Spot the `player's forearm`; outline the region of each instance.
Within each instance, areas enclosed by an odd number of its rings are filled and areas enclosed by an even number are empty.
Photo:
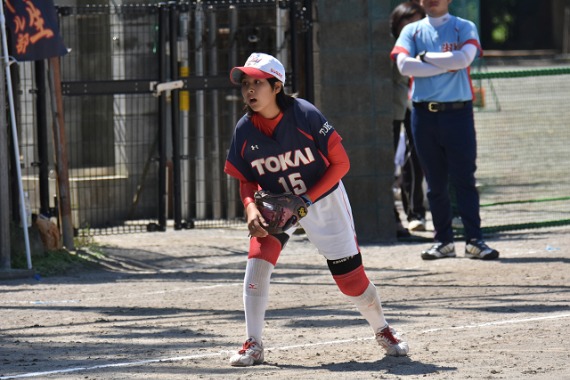
[[[421,77],[429,77],[442,74],[447,72],[448,70],[436,66],[429,63],[423,62],[419,59],[411,57],[405,54],[399,54],[397,58],[397,65],[399,70],[401,74],[406,76]]]
[[[460,50],[445,52],[427,52],[424,56],[424,61],[447,71],[460,70],[469,67],[475,58],[477,52],[477,48],[470,44]]]
[[[351,165],[347,162],[346,164],[336,165],[332,165],[328,167],[321,179],[305,194],[309,197],[312,202],[319,198],[333,187],[347,174]]]
[[[256,182],[252,182],[240,181],[240,194],[244,208],[248,209],[247,208],[247,206],[255,201],[254,196],[255,192],[260,188]]]
[[[350,168],[350,161],[346,152],[346,151],[340,141],[329,148],[329,153],[327,157],[329,161],[329,166],[323,175],[319,180],[306,194],[310,199],[311,201],[315,201],[337,184],[348,172]]]

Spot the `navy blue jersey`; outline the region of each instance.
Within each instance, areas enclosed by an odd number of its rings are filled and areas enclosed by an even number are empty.
[[[245,115],[239,120],[236,126],[229,150],[226,163],[226,173],[234,176],[241,180],[258,183],[264,189],[276,193],[290,192],[300,195],[305,193],[321,178],[328,166],[326,158],[331,137],[341,140],[337,133],[322,114],[314,105],[303,99],[296,99],[293,105],[284,111],[282,119],[277,125],[271,137],[264,134],[255,127],[249,116]],[[233,166],[241,177],[233,170],[227,168]],[[323,196],[336,188],[337,184]]]

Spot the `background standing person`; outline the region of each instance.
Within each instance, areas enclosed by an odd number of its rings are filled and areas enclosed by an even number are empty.
[[[414,145],[411,129],[411,106],[409,98],[410,88],[410,78],[400,74],[398,67],[394,63],[392,67],[393,91],[393,105],[394,109],[393,126],[394,149],[397,149],[401,135],[402,125],[404,126],[404,135],[406,139],[404,160],[401,169],[401,178],[400,187],[402,204],[407,217],[409,231],[425,231],[426,227],[423,184],[424,175]],[[403,27],[413,22],[419,21],[425,17],[425,12],[418,1],[406,1],[393,9],[390,19],[390,29],[393,36],[398,38]],[[401,224],[398,212],[395,208],[398,227],[401,232]]]
[[[473,96],[469,68],[476,56],[482,52],[476,27],[473,22],[450,15],[448,10],[451,0],[421,0],[420,2],[427,14],[426,18],[404,27],[391,53],[402,75],[414,77],[412,92],[413,109],[412,114],[412,131],[417,150],[428,184],[427,194],[435,230],[435,245],[421,253],[421,257],[426,260],[456,256],[452,228],[452,211],[448,183],[449,179],[456,189],[457,205],[463,223],[466,240],[465,257],[488,260],[498,258],[500,252],[489,247],[482,239],[479,198],[475,183],[476,159],[476,138],[472,102]]]
[[[225,166],[225,172],[240,180],[240,193],[245,209],[250,238],[248,256],[244,279],[243,297],[246,325],[246,340],[241,349],[229,359],[232,366],[250,366],[264,362],[262,335],[269,294],[270,277],[283,248],[295,229],[291,228],[282,233],[268,234],[268,226],[255,202],[255,193],[259,188],[278,194],[290,192],[302,197],[309,206],[307,215],[299,221],[309,239],[326,259],[330,271],[340,291],[351,300],[372,328],[378,343],[392,356],[403,356],[408,354],[408,344],[400,340],[385,319],[377,290],[365,273],[355,231],[350,204],[341,179],[348,172],[350,164],[340,136],[316,107],[307,101],[286,95],[284,91],[285,73],[283,65],[271,55],[253,52],[243,67],[234,67],[229,75],[232,82],[240,85],[247,112],[238,122],[234,131]]]

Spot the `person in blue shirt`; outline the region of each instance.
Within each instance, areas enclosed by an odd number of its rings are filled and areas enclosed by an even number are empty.
[[[453,217],[448,183],[450,180],[456,191],[457,205],[464,227],[466,242],[464,256],[475,259],[491,260],[499,258],[499,252],[486,244],[482,238],[479,197],[475,184],[476,159],[477,153],[472,99],[473,91],[469,70],[471,63],[482,52],[476,27],[473,22],[449,14],[450,0],[420,0],[428,17],[404,27],[391,53],[391,57],[396,63],[402,75],[414,77],[412,89],[412,131],[417,151],[428,185],[427,195],[435,231],[435,244],[420,254],[425,261],[456,256],[452,226]]]

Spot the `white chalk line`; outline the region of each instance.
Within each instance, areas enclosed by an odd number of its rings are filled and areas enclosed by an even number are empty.
[[[119,295],[117,296],[97,297],[93,297],[82,299],[56,300],[47,300],[43,301],[39,300],[0,300],[0,304],[20,304],[43,305],[68,304],[77,303],[93,300],[103,300],[116,299],[133,298],[132,295],[127,296],[125,295]],[[161,291],[155,291],[135,294],[138,296],[142,296],[183,292],[190,292],[202,289],[209,289],[223,287],[228,287],[243,286],[243,282],[235,283],[219,284],[196,287],[187,287]]]
[[[156,363],[160,363],[181,361],[214,357],[227,357],[232,351],[223,350],[218,352],[158,359],[152,359],[129,362],[113,363],[93,366],[79,367],[51,371],[27,373],[18,375],[1,376],[0,380],[16,379],[69,373],[85,371],[91,371],[99,369],[122,367],[130,367]],[[570,313],[562,314],[547,316],[518,319],[502,320],[477,324],[460,326],[455,326],[433,329],[424,330],[418,333],[423,334],[437,331],[467,329],[482,327],[496,326],[508,324],[513,324],[558,319],[570,318]],[[310,343],[270,348],[265,349],[268,351],[283,351],[302,348],[359,342],[374,339],[374,337],[367,337],[365,338],[358,338]]]
[[[442,328],[438,328],[425,330],[421,332],[422,334],[445,330],[449,330],[468,329],[491,326],[495,326],[509,324],[513,324],[538,321],[554,319],[561,319],[570,317],[570,313],[568,314],[563,314],[548,316],[527,318],[523,319],[505,320],[484,323],[478,324],[459,326],[454,326]]]

